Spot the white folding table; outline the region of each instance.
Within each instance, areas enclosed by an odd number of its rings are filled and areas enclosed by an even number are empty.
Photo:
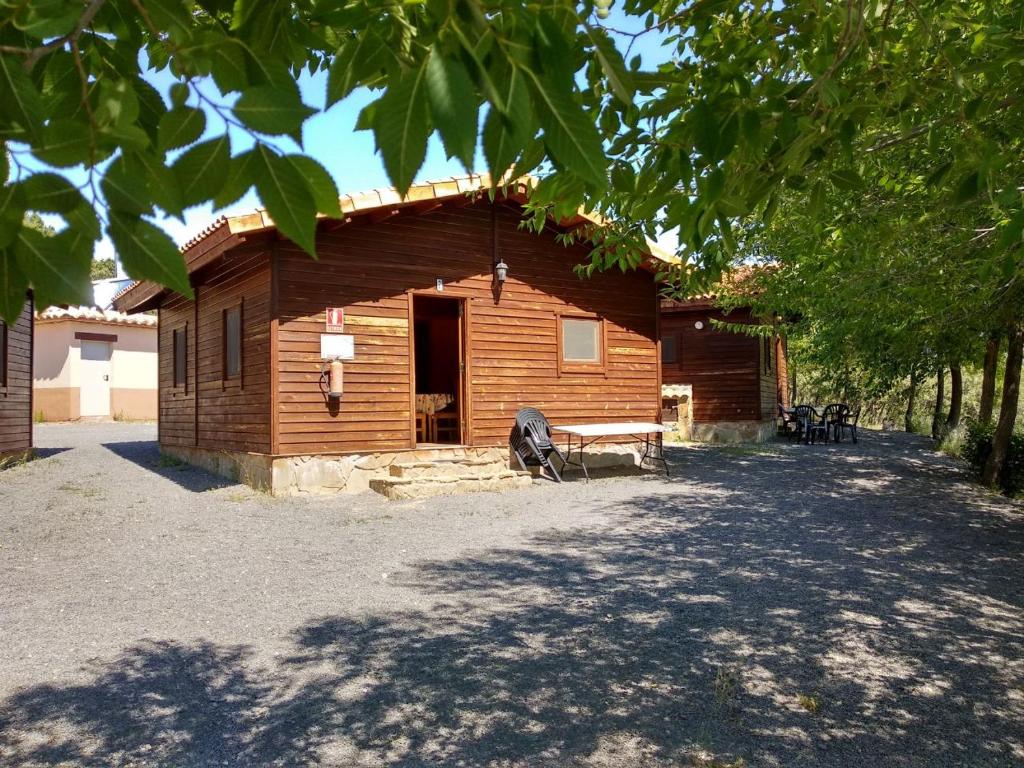
[[[648,459],[662,464],[668,476],[669,470],[663,452],[662,435],[667,429],[664,425],[651,422],[618,422],[571,425],[551,426],[552,431],[564,433],[567,437],[566,465],[580,466],[589,481],[589,474],[584,461],[584,449],[602,438],[609,437],[633,437],[644,443],[644,452],[640,460],[640,466]],[[570,461],[574,439],[578,437],[580,454],[579,462]]]

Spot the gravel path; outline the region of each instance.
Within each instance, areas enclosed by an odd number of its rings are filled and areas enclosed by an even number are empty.
[[[931,453],[921,439],[899,434],[869,434],[856,446],[774,446],[767,449],[674,449],[672,479],[641,477],[536,485],[524,491],[390,504],[375,496],[276,500],[191,469],[160,465],[151,425],[37,426],[42,458],[0,473],[0,765],[659,766],[1024,766],[1024,507],[971,486],[955,463]]]

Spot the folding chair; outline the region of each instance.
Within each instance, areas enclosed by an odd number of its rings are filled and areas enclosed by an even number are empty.
[[[550,460],[552,453],[561,460],[563,467],[566,463],[566,459],[552,441],[550,426],[543,414],[535,408],[521,408],[516,415],[516,422],[510,437],[510,446],[521,468],[526,471],[528,466],[539,466],[548,471],[557,482],[561,483],[561,477]]]

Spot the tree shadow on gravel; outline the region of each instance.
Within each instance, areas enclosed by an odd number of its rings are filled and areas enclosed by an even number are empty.
[[[954,481],[939,485],[911,449],[886,463],[868,451],[819,461],[769,454],[740,472],[735,461],[706,454],[682,459],[690,474],[625,501],[608,501],[608,526],[542,533],[520,547],[479,551],[454,560],[421,562],[396,575],[396,589],[414,590],[429,607],[414,611],[383,611],[364,617],[330,616],[296,629],[288,655],[258,662],[245,648],[164,643],[142,645],[99,667],[82,685],[25,689],[0,705],[0,762],[7,764],[75,764],[260,765],[691,765],[710,757],[755,766],[1011,766],[1024,759],[1024,576],[1019,566],[1024,543],[1024,519],[1013,508]]]
[[[201,492],[238,485],[237,482],[215,475],[197,467],[161,454],[158,443],[152,440],[141,441],[109,442],[101,445],[116,455],[133,463],[146,470],[173,482],[188,491]]]

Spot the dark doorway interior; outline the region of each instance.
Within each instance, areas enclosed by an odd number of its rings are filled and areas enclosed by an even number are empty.
[[[462,391],[461,383],[462,363],[461,300],[428,296],[413,296],[414,350],[415,354],[416,434],[417,444],[458,444],[462,442]]]

